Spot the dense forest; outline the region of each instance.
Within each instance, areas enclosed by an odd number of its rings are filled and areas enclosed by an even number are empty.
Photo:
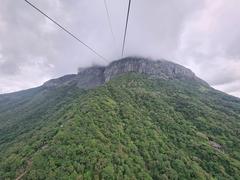
[[[236,179],[240,179],[240,99],[225,94],[207,86],[190,81],[155,79],[151,79],[144,75],[129,73],[113,79],[103,86],[90,90],[81,90],[75,87],[67,86],[56,89],[52,88],[48,89],[41,87],[17,93],[0,96],[0,179],[125,179]]]

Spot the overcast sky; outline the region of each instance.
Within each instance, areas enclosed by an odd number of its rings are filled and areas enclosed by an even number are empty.
[[[47,80],[71,73],[76,73],[78,67],[85,67],[94,64],[105,64],[120,58],[122,41],[128,0],[107,0],[114,35],[114,39],[110,30],[103,0],[28,0],[64,26],[99,53],[108,59],[106,62],[96,56],[31,7],[23,0],[0,0],[0,94],[38,86]],[[233,95],[240,97],[240,0],[132,0],[132,6],[129,23],[129,29],[127,37],[125,56],[137,55],[159,59],[164,58],[183,65],[191,69],[201,78],[210,83],[213,87]]]

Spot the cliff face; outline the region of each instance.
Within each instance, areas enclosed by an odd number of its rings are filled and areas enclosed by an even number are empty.
[[[195,79],[196,77],[192,71],[184,67],[177,64],[175,64],[171,62],[163,60],[153,61],[145,59],[135,58],[124,58],[126,59],[119,60],[112,63],[108,66],[106,68],[104,72],[105,80],[106,81],[108,81],[113,78],[119,75],[130,72],[134,72],[149,75],[152,77],[158,78],[169,79],[175,79],[173,78],[180,79]]]
[[[204,85],[208,85],[207,83],[200,79],[190,70],[180,65],[164,60],[153,61],[145,58],[139,58],[129,57],[110,63],[107,67],[98,66],[94,66],[89,68],[81,69],[77,75],[69,75],[56,79],[48,81],[43,85],[46,87],[56,87],[64,85],[70,85],[74,84],[78,86],[77,87],[86,89],[93,88],[97,86],[101,85],[118,76],[123,74],[132,72],[144,74],[148,75],[150,78],[171,79],[188,80],[192,81],[196,81]]]

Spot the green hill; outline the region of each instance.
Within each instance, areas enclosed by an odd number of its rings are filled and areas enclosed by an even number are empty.
[[[154,78],[147,73],[129,72],[124,72],[113,77],[103,84],[93,88],[80,88],[74,83],[77,77],[69,77],[52,81],[38,88],[0,96],[0,179],[145,179],[240,179],[240,99],[236,98],[215,90],[197,78]]]

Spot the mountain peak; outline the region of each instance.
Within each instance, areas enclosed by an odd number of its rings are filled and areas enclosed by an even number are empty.
[[[195,79],[196,77],[194,73],[190,70],[182,66],[169,61],[163,60],[157,60],[155,61],[150,59],[135,57],[129,57],[122,59],[118,60],[111,63],[107,66],[104,74],[105,74],[106,81],[107,81],[115,77],[115,76],[130,72],[140,73],[143,74],[150,75],[151,77],[165,79]]]
[[[0,179],[150,179],[240,179],[240,100],[206,86],[189,70],[179,65],[164,60],[154,61],[138,58],[126,58],[112,63],[105,67],[95,66],[80,70],[78,74],[68,75],[48,82],[42,87],[5,95],[0,95]],[[90,90],[81,90],[77,88],[92,88],[103,84],[104,86]],[[136,72],[133,74],[124,74],[129,72]],[[122,74],[122,77],[114,78]],[[143,73],[148,75],[138,75]]]
[[[101,85],[118,76],[121,75],[132,72],[147,75],[151,78],[162,79],[166,79],[173,80],[171,79],[185,80],[196,81],[204,85],[208,85],[207,83],[197,77],[191,70],[184,67],[178,64],[165,60],[153,60],[145,58],[137,57],[129,57],[111,62],[108,66],[94,66],[86,68],[80,68],[77,75],[69,75],[56,79],[50,80],[43,85],[46,87],[59,87],[57,86],[76,84],[80,88],[86,89],[93,88],[97,86]]]

